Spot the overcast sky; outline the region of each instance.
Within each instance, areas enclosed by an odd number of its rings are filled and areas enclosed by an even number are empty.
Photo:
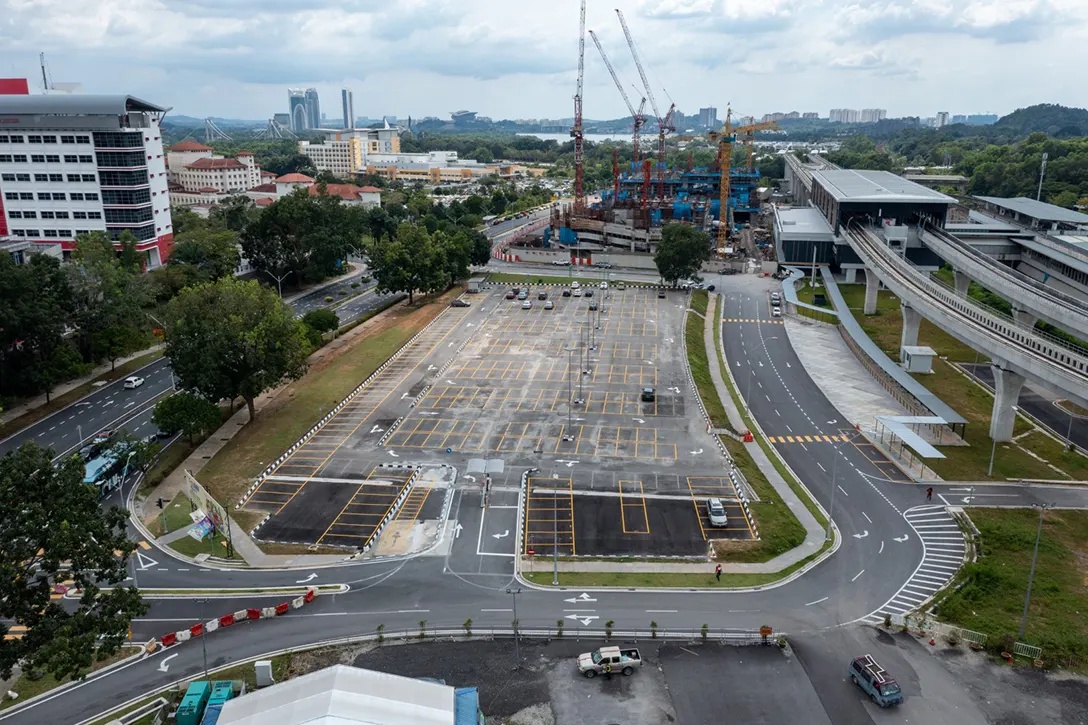
[[[39,51],[45,51],[52,81],[82,82],[85,93],[130,93],[187,115],[263,119],[287,110],[287,87],[317,87],[327,116],[340,116],[340,87],[354,90],[356,115],[439,116],[464,108],[495,118],[557,118],[571,115],[577,63],[578,0],[0,0],[0,76],[28,76],[40,90]],[[639,81],[613,8],[621,7],[641,52],[661,111],[672,101],[689,115],[706,105],[731,106],[742,115],[791,110],[827,113],[831,107],[883,107],[890,116],[1009,111],[1043,101],[1085,107],[1083,73],[1088,64],[1088,0],[588,0],[587,27],[596,31],[629,92]],[[587,33],[584,109],[586,118],[614,118],[627,111]]]

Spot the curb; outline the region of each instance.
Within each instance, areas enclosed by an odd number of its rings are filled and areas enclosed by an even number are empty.
[[[0,716],[5,717],[16,713],[30,704],[60,693],[71,686],[86,681],[90,678],[96,679],[101,676],[105,676],[116,669],[142,658],[146,653],[146,646],[130,642],[121,645],[121,649],[132,648],[138,650],[131,655],[110,665],[88,674],[86,678],[79,680],[70,680],[56,687],[23,700],[18,701],[14,704],[0,712]]]

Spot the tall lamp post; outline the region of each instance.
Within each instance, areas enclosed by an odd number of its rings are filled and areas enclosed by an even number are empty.
[[[839,448],[843,445],[851,440],[854,434],[852,433],[847,435],[843,441],[833,446],[834,457],[833,462],[832,477],[831,481],[832,485],[832,493],[825,535],[825,540],[830,541],[833,511],[837,486],[837,461],[840,453]]]
[[[1044,516],[1046,511],[1052,504],[1044,503],[1042,504],[1032,504],[1039,509],[1039,518],[1037,531],[1037,535],[1034,547],[1033,554],[1021,623],[1019,631],[1018,639],[1023,639],[1025,632],[1035,569]]]
[[[514,669],[516,670],[520,668],[520,644],[519,640],[520,624],[518,620],[516,606],[516,597],[523,591],[519,588],[515,589],[506,588],[506,593],[510,594],[512,598],[512,603],[514,619],[514,628],[515,650],[516,661]]]

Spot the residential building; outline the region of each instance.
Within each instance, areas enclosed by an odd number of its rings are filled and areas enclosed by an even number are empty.
[[[861,112],[860,119],[862,123],[874,123],[886,119],[887,115],[886,109],[863,109]]]
[[[967,124],[967,114],[956,114],[951,117],[951,124]]]
[[[830,122],[849,123],[859,123],[861,120],[861,112],[855,109],[830,109],[829,118]]]
[[[35,243],[60,244],[65,253],[74,249],[77,235],[101,230],[115,241],[127,230],[137,239],[137,249],[143,254],[148,268],[158,267],[169,257],[173,244],[166,163],[159,124],[167,109],[128,95],[0,95],[0,234]]]
[[[947,111],[937,112],[936,121],[936,127],[940,128],[949,124],[949,114]]]
[[[320,196],[324,187],[324,193],[341,198],[347,205],[368,207],[381,205],[380,189],[372,186],[357,186],[350,184],[319,184],[311,177],[298,173],[291,173],[276,178],[273,183],[262,184],[249,190],[247,194],[259,207],[268,206],[280,198],[290,194],[301,188],[307,189],[310,196]]]
[[[716,107],[699,108],[699,126],[703,128],[716,129],[719,125]]]
[[[819,119],[819,112],[805,112],[801,115],[803,119]]]
[[[988,125],[996,123],[999,118],[997,114],[968,114],[965,122],[970,125]]]
[[[353,102],[353,92],[349,89],[342,89],[343,123],[342,127],[345,129],[353,129],[355,126],[355,116]]]

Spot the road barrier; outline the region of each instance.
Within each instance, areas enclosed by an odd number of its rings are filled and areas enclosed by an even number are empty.
[[[279,604],[273,607],[244,609],[217,617],[207,621],[194,624],[188,628],[168,633],[157,639],[153,639],[146,645],[151,652],[160,644],[164,649],[190,640],[195,637],[201,637],[239,622],[273,618],[287,614],[290,609],[299,609],[316,598],[316,589],[310,586],[305,593],[291,600]]]

